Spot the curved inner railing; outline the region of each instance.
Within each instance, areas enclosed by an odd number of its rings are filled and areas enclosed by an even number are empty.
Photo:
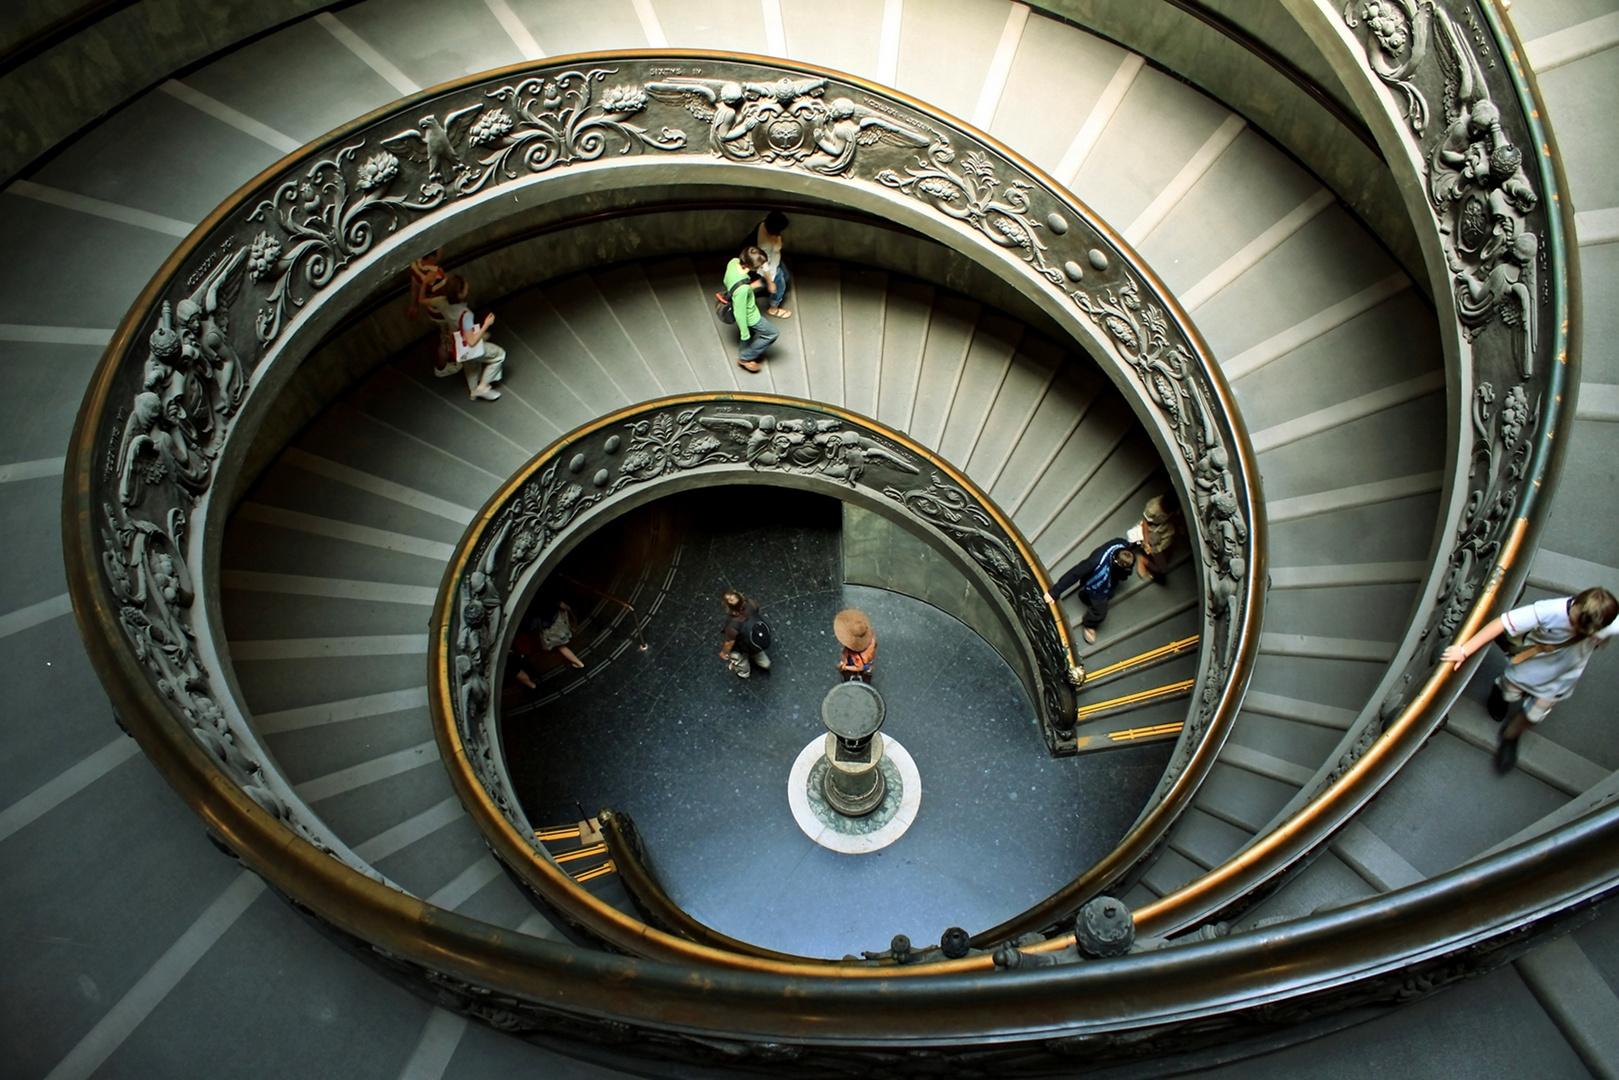
[[[1042,598],[1052,583],[1019,530],[968,477],[907,436],[840,408],[776,395],[692,394],[642,403],[589,423],[552,444],[506,481],[488,501],[458,545],[444,576],[432,623],[429,700],[440,750],[458,793],[500,857],[546,905],[583,931],[626,951],[646,951],[648,929],[581,887],[537,841],[508,775],[499,735],[501,670],[534,592],[569,550],[612,518],[658,497],[698,485],[745,483],[796,487],[860,504],[923,536],[976,586],[1017,646],[1017,655],[1004,657],[1023,680],[1048,733],[1073,715],[1069,629]]]

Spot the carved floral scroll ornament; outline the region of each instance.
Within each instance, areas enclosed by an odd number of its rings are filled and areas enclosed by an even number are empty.
[[[876,174],[878,182],[924,200],[940,213],[967,224],[1000,247],[1017,250],[1039,275],[1053,285],[1064,285],[1063,272],[1050,265],[1046,257],[1047,246],[1036,231],[1043,227],[1030,212],[1030,182],[1013,179],[1003,187],[988,156],[979,152],[967,152],[959,170],[950,167],[955,155],[947,141],[932,145],[926,158],[918,157],[914,165],[906,167],[903,177],[888,168]]]
[[[1068,679],[1068,654],[1043,595],[1044,590],[1006,535],[963,489],[934,472],[927,488],[903,489],[887,485],[882,493],[945,534],[974,560],[1014,610],[1034,649],[1039,667],[1043,714],[1063,732],[1072,731],[1072,718],[1061,689]]]

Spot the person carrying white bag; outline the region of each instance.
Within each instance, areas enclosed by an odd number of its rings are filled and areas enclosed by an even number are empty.
[[[446,287],[449,303],[447,309],[448,320],[455,329],[453,336],[456,363],[464,373],[472,400],[496,400],[502,395],[492,386],[502,379],[505,354],[503,348],[487,338],[487,331],[496,319],[493,313],[487,314],[480,325],[466,302],[469,286],[465,278],[458,275],[450,275]]]

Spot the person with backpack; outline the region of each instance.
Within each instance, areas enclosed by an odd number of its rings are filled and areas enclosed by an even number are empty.
[[[1087,644],[1094,644],[1097,638],[1097,630],[1106,617],[1110,598],[1120,582],[1129,577],[1136,564],[1137,550],[1128,539],[1120,537],[1108,541],[1094,550],[1088,557],[1068,570],[1043,597],[1048,604],[1071,589],[1078,588],[1077,596],[1085,608],[1082,624],[1083,637]]]
[[[1542,721],[1556,703],[1570,696],[1595,650],[1619,632],[1619,602],[1606,588],[1588,588],[1573,596],[1543,600],[1514,609],[1491,621],[1463,644],[1449,646],[1441,653],[1441,661],[1458,670],[1468,657],[1493,640],[1505,636],[1509,644],[1502,647],[1511,655],[1507,668],[1493,683],[1487,709],[1499,724],[1512,712],[1512,719],[1503,730],[1496,754],[1496,768],[1505,774],[1516,764],[1519,738],[1531,726]]]
[[[763,369],[758,359],[779,336],[779,331],[759,312],[754,286],[767,262],[765,254],[756,246],[749,245],[727,265],[723,280],[724,294],[720,297],[722,314],[728,304],[730,317],[738,329],[742,346],[738,359],[739,366],[755,374]]]
[[[733,589],[720,594],[726,617],[722,625],[723,641],[719,655],[728,665],[731,672],[744,680],[749,678],[754,667],[767,672],[772,665],[766,650],[770,644],[769,628],[762,619],[758,603]]]

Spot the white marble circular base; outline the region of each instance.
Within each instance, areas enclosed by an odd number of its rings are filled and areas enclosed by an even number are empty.
[[[876,851],[892,844],[907,831],[918,813],[921,796],[920,776],[914,761],[902,745],[892,738],[884,735],[884,756],[897,769],[900,792],[898,808],[887,821],[873,829],[861,832],[861,823],[868,819],[845,819],[831,812],[831,821],[822,818],[811,804],[810,782],[812,772],[825,755],[825,735],[814,738],[801,752],[794,763],[788,781],[789,804],[795,820],[804,833],[820,846],[841,853],[858,854]],[[846,824],[848,831],[839,828]]]

